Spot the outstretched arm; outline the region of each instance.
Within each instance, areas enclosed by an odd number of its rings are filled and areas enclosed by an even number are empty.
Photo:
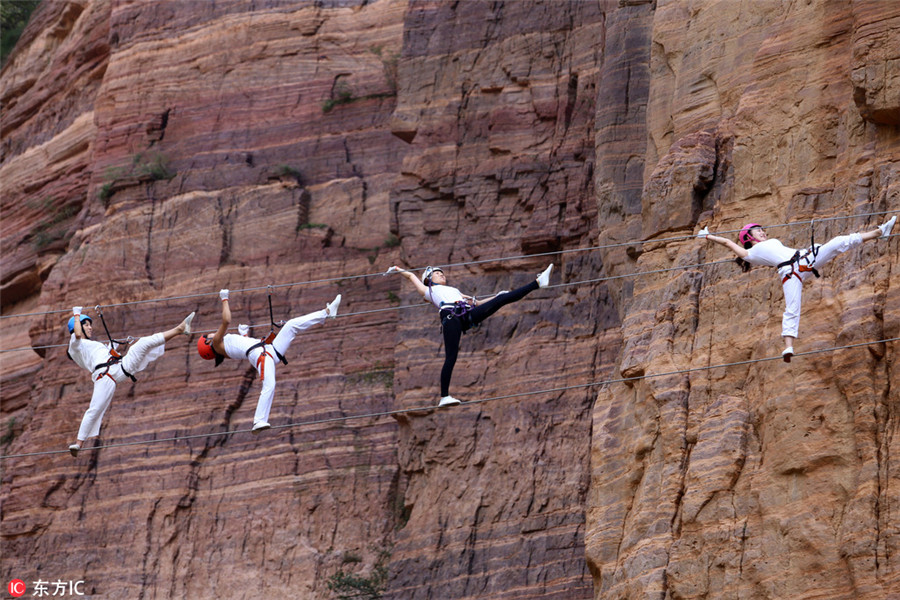
[[[407,278],[414,286],[424,299],[428,300],[427,293],[428,295],[428,287],[422,282],[419,279],[414,273],[396,266],[392,266],[387,272],[395,272],[400,274]]]
[[[84,334],[81,322],[81,316],[82,307],[78,306],[73,307],[74,324],[73,322],[74,331],[73,332],[77,340],[80,340],[84,338]]]
[[[229,289],[221,289],[219,294],[222,304],[222,322],[212,338],[212,348],[221,355],[225,355],[225,350],[223,340],[231,321],[231,313],[229,303]]]
[[[708,233],[707,229],[705,227],[698,235],[698,237],[703,238],[713,242],[724,246],[730,250],[740,258],[746,258],[748,254],[748,250],[740,246],[731,240],[729,239],[714,235]]]

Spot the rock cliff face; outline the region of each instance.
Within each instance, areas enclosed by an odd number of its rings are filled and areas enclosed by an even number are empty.
[[[235,322],[252,323],[256,336],[269,333],[265,286],[368,273],[397,259],[389,228],[389,196],[406,144],[392,135],[387,124],[396,101],[391,69],[401,48],[404,1],[354,2],[324,8],[309,4],[99,2],[45,2],[3,72],[4,136],[3,254],[4,314],[188,296],[103,310],[114,336],[145,335],[171,326],[196,309],[196,329],[209,332],[219,324],[218,288],[257,289],[232,295]],[[341,422],[343,416],[383,412],[392,408],[393,338],[397,312],[332,319],[298,337],[279,373],[272,425],[337,417],[334,424],[271,431],[269,435],[203,436],[249,427],[260,386],[248,362],[229,361],[218,368],[198,358],[192,340],[176,339],[134,385],[120,385],[98,440],[105,445],[174,437],[201,436],[181,441],[103,449],[79,456],[43,455],[3,462],[3,578],[82,581],[95,597],[138,598],[275,596],[329,598],[328,578],[342,567],[370,568],[397,522],[393,500],[397,491],[396,423],[387,417]],[[3,354],[3,454],[62,449],[73,437],[92,390],[88,378],[64,357],[63,314],[4,320],[3,347],[55,346],[37,351]],[[276,288],[272,297],[276,320],[320,309],[340,291],[345,314],[390,306],[400,282],[381,278]]]
[[[586,548],[598,598],[887,598],[900,594],[897,560],[897,471],[890,458],[898,451],[895,435],[898,406],[895,342],[805,356],[791,362],[752,362],[778,355],[783,294],[771,269],[758,268],[745,275],[732,263],[641,277],[625,305],[622,332],[625,343],[619,365],[622,376],[647,378],[602,388],[595,404]],[[646,122],[647,152],[640,206],[619,221],[650,240],[688,236],[703,224],[715,231],[737,230],[748,221],[776,224],[807,220],[807,224],[768,230],[791,247],[809,245],[811,219],[843,218],[815,223],[816,240],[874,227],[887,217],[852,216],[898,209],[898,137],[890,116],[899,107],[890,62],[900,49],[891,27],[900,13],[889,3],[700,2],[657,2],[650,33]],[[799,349],[808,351],[897,337],[900,329],[897,237],[853,249],[823,269],[825,277],[806,286]],[[693,240],[645,244],[632,269],[644,272],[728,258],[722,247]]]
[[[885,211],[900,212],[900,90],[896,72],[900,10],[891,3],[739,1],[441,2],[430,0],[163,3],[123,0],[44,0],[1,74],[2,305],[2,454],[2,548],[3,579],[85,581],[85,592],[102,598],[336,597],[328,585],[339,572],[377,581],[385,564],[384,598],[887,598],[900,594],[897,446],[897,342],[777,359],[783,295],[770,268],[743,273],[727,260],[726,249],[690,238],[700,226],[730,232],[748,222],[806,224],[769,230],[794,248],[808,243],[811,218],[817,240],[879,224]],[[233,360],[214,369],[181,337],[132,385],[120,385],[95,445],[75,460],[64,452],[87,405],[91,384],[64,353],[66,306],[102,304],[113,335],[144,335],[172,326],[194,309],[200,333],[218,326],[218,288],[233,290],[234,321],[251,323],[258,337],[269,332],[266,284],[287,284],[272,291],[276,320],[316,310],[342,292],[342,315],[300,335],[279,374],[271,432],[247,434],[260,385],[253,368]],[[836,259],[805,291],[799,352],[900,337],[899,237],[858,247]],[[527,283],[551,261],[556,265],[552,286],[502,310],[465,336],[450,393],[472,405],[436,411],[442,340],[435,311],[422,301],[403,278],[374,276],[393,264],[444,264],[451,285],[481,296]]]

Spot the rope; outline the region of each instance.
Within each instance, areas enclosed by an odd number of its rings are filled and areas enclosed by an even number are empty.
[[[667,243],[695,239],[696,235],[692,235],[655,239],[639,240],[527,255],[520,255],[446,264],[446,268],[535,258],[559,255],[646,244]],[[309,280],[229,290],[233,293],[251,292],[275,288],[280,288],[323,283],[328,283],[380,276],[385,273],[374,273]],[[142,304],[217,296],[217,292],[212,292],[165,297],[102,305],[96,304],[105,308],[131,306]],[[68,313],[71,309],[65,309],[7,315],[0,315],[0,320],[14,318],[40,316]],[[897,211],[885,211],[846,216],[816,219],[817,222],[823,222],[884,215]],[[769,229],[809,224],[813,222],[811,220],[765,226]],[[739,229],[719,231],[715,235],[740,232]],[[423,271],[424,268],[409,269],[414,272]]]
[[[462,402],[459,406],[470,406],[500,400],[534,395],[555,393],[577,389],[583,389],[619,383],[633,382],[645,379],[684,374],[714,369],[754,364],[783,359],[779,356],[769,357],[676,370],[668,372],[605,380],[533,391],[490,397],[474,401]],[[430,405],[404,409],[318,419],[273,426],[270,429],[287,429],[345,421],[392,416],[409,413],[436,410],[435,406]],[[84,451],[154,444],[168,442],[227,436],[234,434],[250,432],[252,429],[238,429],[218,432],[180,436],[93,446],[89,448],[83,448]],[[876,344],[900,341],[900,337],[872,341],[809,351],[795,354],[794,358],[832,352],[837,350],[863,347]],[[0,455],[0,460],[68,453],[66,449],[38,452],[4,455]]]
[[[592,283],[597,283],[633,277],[670,272],[679,270],[697,268],[714,265],[732,263],[733,259],[722,260],[654,270],[637,272],[620,275],[550,285],[545,289],[557,288]],[[426,306],[430,303],[418,303],[416,304],[406,305],[367,310],[350,313],[340,314],[336,317],[346,317],[373,314],[383,312]],[[69,344],[54,344],[56,345],[34,346],[22,347],[6,349],[0,349],[0,354],[11,352],[46,349],[59,348],[67,347]],[[202,334],[211,333],[216,330],[210,330],[206,331],[196,331],[195,333]],[[900,237],[900,234],[891,234],[884,239]],[[270,287],[285,287],[296,284],[281,284]],[[690,238],[670,238],[670,240],[685,239],[693,239],[697,236],[690,236]],[[55,311],[48,313],[33,313],[37,315],[46,314],[53,314],[61,311]],[[137,303],[152,302],[155,300],[145,300],[136,302]],[[473,263],[459,263],[451,266],[458,266],[464,264],[475,264]],[[110,306],[121,306],[134,303],[126,303],[118,305],[107,305]],[[247,288],[253,290],[267,289],[264,287],[260,288]],[[259,327],[263,325],[251,325],[251,327]],[[183,296],[186,297],[194,297],[199,295]],[[828,219],[818,219],[818,221],[823,221]],[[26,316],[24,315],[10,315],[13,316]],[[810,223],[811,222],[799,222],[801,223]],[[882,213],[872,213],[875,214],[884,214]]]
[[[592,283],[596,283],[632,277],[664,273],[679,270],[697,268],[713,265],[734,262],[729,258],[728,260],[715,261],[654,270],[631,273],[620,275],[549,285],[545,289],[557,288]],[[396,306],[342,314],[338,314],[336,318],[355,316],[427,306],[431,303],[418,303],[409,305]],[[0,354],[19,351],[44,349],[68,347],[68,344],[56,344],[52,345],[22,347],[7,349],[0,349]],[[201,334],[211,333],[217,330],[194,331],[194,333]],[[251,327],[261,327],[264,325],[251,325]]]

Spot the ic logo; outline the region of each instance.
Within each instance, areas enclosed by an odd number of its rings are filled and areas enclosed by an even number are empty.
[[[8,585],[8,590],[9,594],[16,598],[20,597],[24,594],[26,590],[26,586],[23,581],[18,579],[11,580]]]

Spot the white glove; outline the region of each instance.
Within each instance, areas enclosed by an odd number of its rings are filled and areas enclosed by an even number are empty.
[[[229,290],[227,289],[221,289],[219,293],[219,296],[222,301],[230,299],[229,298]]]
[[[706,238],[709,234],[709,232],[708,227],[705,227],[699,231],[696,236],[699,238]]]
[[[388,275],[388,274],[400,272],[400,271],[399,267],[395,266],[391,266],[383,275]]]
[[[82,311],[82,307],[80,306],[76,306],[72,308],[73,312],[73,315],[76,316],[80,316]]]
[[[239,335],[243,336],[247,336],[249,332],[249,325],[245,324],[239,324],[238,329]]]

